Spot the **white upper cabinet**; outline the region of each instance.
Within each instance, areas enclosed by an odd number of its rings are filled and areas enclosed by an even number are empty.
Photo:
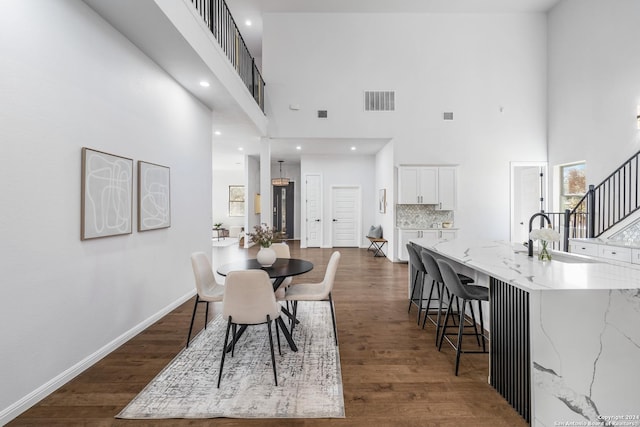
[[[418,174],[418,168],[403,168],[398,169],[398,204],[416,204],[420,203],[420,198]]]
[[[445,210],[454,210],[456,205],[456,167],[400,167],[398,170],[398,204],[423,204],[436,205],[436,209]]]
[[[457,186],[456,177],[456,167],[440,167],[438,170],[438,209],[443,210],[455,210],[456,206],[456,190]]]

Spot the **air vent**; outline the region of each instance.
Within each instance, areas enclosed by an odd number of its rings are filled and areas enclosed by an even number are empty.
[[[327,118],[328,116],[328,111],[326,110],[317,110],[317,117],[320,118]]]
[[[453,120],[453,112],[444,112],[443,115],[443,120]]]
[[[364,107],[365,111],[395,111],[395,91],[364,91]]]

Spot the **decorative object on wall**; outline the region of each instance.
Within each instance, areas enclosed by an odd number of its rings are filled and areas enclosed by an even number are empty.
[[[229,204],[228,215],[231,217],[244,217],[245,213],[245,185],[229,185]]]
[[[255,214],[260,214],[261,212],[261,197],[259,193],[254,196],[254,206]]]
[[[386,213],[386,189],[380,189],[379,192],[379,212],[382,213]]]
[[[279,160],[280,173],[280,177],[278,178],[273,178],[272,181],[272,185],[275,186],[288,186],[289,184],[289,179],[282,176],[282,166],[283,160]]]
[[[112,236],[132,233],[133,175],[133,160],[84,147],[82,151],[81,202],[81,240]]]
[[[138,161],[138,231],[145,231],[170,227],[171,223],[170,200],[170,168],[168,167],[142,161]]]

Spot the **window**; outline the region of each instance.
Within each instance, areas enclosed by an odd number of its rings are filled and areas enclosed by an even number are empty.
[[[582,162],[562,166],[560,167],[561,179],[560,204],[562,212],[566,209],[573,209],[585,194],[587,190],[585,171],[586,163]]]
[[[244,186],[239,186],[229,185],[229,217],[243,217],[245,214],[245,190]]]

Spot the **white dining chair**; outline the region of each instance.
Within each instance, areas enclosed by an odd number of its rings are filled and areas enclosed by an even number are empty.
[[[205,330],[208,322],[209,302],[221,302],[223,298],[224,286],[218,283],[215,279],[210,262],[204,252],[196,252],[191,255],[192,268],[194,273],[197,293],[187,339],[186,347],[188,348],[198,304],[202,303],[206,303],[205,318]]]
[[[338,345],[336,322],[332,294],[332,290],[334,285],[336,273],[341,255],[338,251],[332,253],[328,264],[323,281],[319,283],[305,284],[297,284],[288,288],[285,294],[285,300],[294,302],[294,309],[293,313],[294,317],[292,324],[292,331],[296,323],[297,303],[301,301],[328,301],[330,306],[333,325],[334,337],[335,345]]]
[[[274,243],[270,246],[275,252],[277,258],[291,259],[289,246],[284,242],[280,243]],[[276,299],[280,301],[284,300],[286,289],[290,286],[292,281],[292,277],[286,277],[282,283],[276,291],[275,289]]]
[[[227,326],[221,360],[217,388],[220,385],[227,348],[230,329],[233,329],[231,348],[231,355],[234,356],[236,337],[236,325],[256,325],[266,323],[268,331],[275,385],[278,385],[272,334],[271,323],[280,317],[280,306],[276,301],[271,282],[267,273],[262,270],[229,271],[225,283],[222,318],[227,320]],[[275,322],[279,354],[281,352],[278,323]]]

